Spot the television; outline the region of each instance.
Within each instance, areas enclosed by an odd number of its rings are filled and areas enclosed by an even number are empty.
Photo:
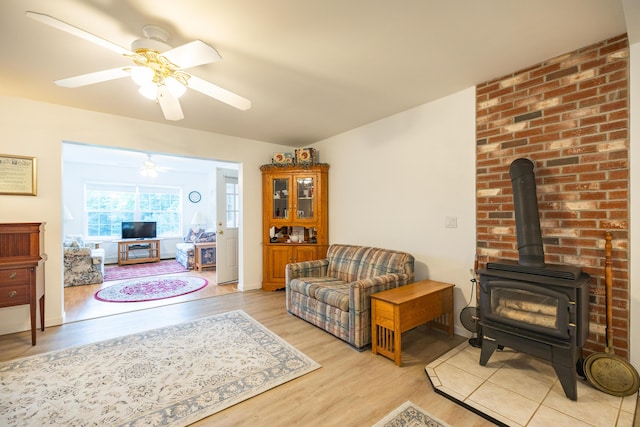
[[[122,239],[139,239],[156,238],[156,222],[131,221],[129,222],[122,222]]]

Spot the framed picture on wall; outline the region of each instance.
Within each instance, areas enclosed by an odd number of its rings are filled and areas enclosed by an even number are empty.
[[[34,157],[7,155],[0,154],[0,194],[5,195],[24,195],[35,196],[37,193],[37,179],[36,158]]]

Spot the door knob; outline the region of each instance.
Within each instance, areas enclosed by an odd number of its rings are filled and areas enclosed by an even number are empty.
[[[217,234],[223,235],[221,234],[224,234],[223,230],[219,230],[218,229]]]

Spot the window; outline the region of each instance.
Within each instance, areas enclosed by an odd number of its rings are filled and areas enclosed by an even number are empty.
[[[121,238],[121,221],[157,221],[157,237],[173,237],[181,235],[182,214],[181,191],[180,187],[146,186],[93,183],[85,185],[85,209],[87,217],[87,237],[92,238]]]
[[[225,176],[225,186],[226,208],[226,215],[227,213],[226,224],[227,228],[239,228],[239,203],[238,182],[238,178]]]

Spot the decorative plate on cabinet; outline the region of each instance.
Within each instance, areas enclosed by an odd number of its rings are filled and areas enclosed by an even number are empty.
[[[274,153],[272,159],[272,163],[277,165],[281,165],[285,164],[285,154],[283,153]]]
[[[296,149],[295,151],[296,163],[299,165],[310,165],[314,164],[315,149],[311,148],[306,148],[304,149]]]

